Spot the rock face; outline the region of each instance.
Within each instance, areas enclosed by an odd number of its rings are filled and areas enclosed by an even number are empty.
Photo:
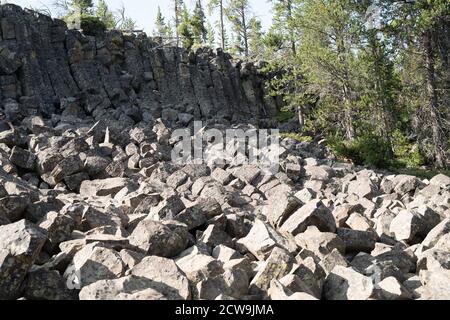
[[[156,40],[149,39],[144,35],[124,35],[114,30],[97,39],[67,29],[65,23],[11,4],[1,5],[0,16],[3,32],[0,59],[0,102],[15,104],[22,115],[33,115],[38,111],[49,115],[60,110],[63,115],[79,117],[92,116],[97,120],[110,120],[119,125],[133,124],[134,120],[151,116],[173,122],[188,124],[194,117],[198,119],[262,119],[276,115],[276,101],[265,97],[263,80],[254,64],[234,63],[229,55],[220,51],[214,52],[210,49],[201,49],[194,53],[171,47],[164,47]],[[32,162],[24,162],[28,166]],[[113,111],[120,108],[120,112]]]
[[[24,11],[13,5],[2,5],[0,9],[0,100],[2,108],[14,124],[14,130],[0,128],[0,299],[99,300],[185,300],[194,299],[351,300],[448,299],[450,295],[450,178],[440,174],[429,181],[406,175],[394,175],[338,162],[319,144],[280,138],[280,169],[269,173],[256,165],[223,164],[214,162],[184,164],[171,160],[171,154],[179,140],[172,135],[177,129],[189,127],[193,119],[212,119],[204,127],[222,133],[231,127],[247,130],[258,129],[245,118],[250,112],[257,120],[270,115],[271,109],[263,99],[262,80],[252,65],[233,64],[227,55],[203,49],[193,54],[174,48],[161,48],[143,36],[125,36],[114,31],[97,40],[69,30],[59,21]],[[214,148],[214,139],[203,139],[205,150]]]

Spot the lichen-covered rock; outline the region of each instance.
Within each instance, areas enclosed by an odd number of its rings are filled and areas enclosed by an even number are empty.
[[[263,267],[256,275],[252,281],[250,285],[250,292],[253,294],[264,294],[270,287],[271,281],[280,279],[286,275],[291,269],[293,264],[293,260],[290,254],[286,251],[280,248],[275,247],[268,258]]]
[[[159,292],[157,287],[154,288],[155,284],[152,280],[145,278],[133,276],[129,276],[111,280],[101,280],[87,286],[83,287],[79,294],[79,299],[82,300],[155,300],[167,300],[163,293]]]
[[[279,234],[269,226],[265,224],[261,221],[257,220],[253,225],[252,229],[246,237],[239,240],[237,244],[244,249],[249,252],[262,261],[266,260],[269,255],[274,247],[281,247],[290,250],[289,248],[292,248],[292,240],[290,241],[286,239],[283,242],[281,234]]]
[[[280,231],[289,233],[295,236],[300,233],[304,232],[309,226],[316,226],[320,231],[325,232],[336,232],[336,224],[333,216],[330,210],[326,207],[322,201],[318,200],[315,200],[303,206],[290,216],[283,224],[280,229]]]
[[[170,300],[178,300],[182,299],[187,300],[191,297],[189,281],[182,273],[173,260],[154,256],[144,258],[139,264],[138,264],[132,268],[131,272],[134,276],[146,278],[152,280],[155,284],[154,289],[159,283],[158,291]]]
[[[73,284],[74,287],[79,289],[100,280],[111,279],[117,279],[124,275],[125,270],[123,262],[118,252],[112,249],[100,246],[99,243],[93,243],[86,246],[76,253],[71,264],[67,268],[64,275],[68,282]]]
[[[130,243],[140,249],[146,254],[170,258],[174,257],[183,251],[188,246],[188,234],[187,227],[182,225],[178,230],[173,230],[168,226],[162,223],[150,220],[144,220],[139,223],[130,236]]]
[[[239,268],[234,269],[230,269],[226,270],[223,274],[203,280],[197,284],[198,298],[205,300],[212,300],[216,299],[220,295],[226,295],[236,299],[240,299],[248,294],[249,286],[249,279],[247,273]]]
[[[27,277],[24,283],[24,297],[29,300],[74,300],[76,297],[76,293],[68,288],[66,279],[63,278],[57,270],[37,269],[39,270],[30,271],[27,275]]]
[[[302,207],[302,202],[297,198],[291,195],[287,194],[281,194],[279,197],[273,198],[269,201],[269,204],[267,208],[267,216],[269,221],[274,227],[278,227],[282,225],[301,205]]]
[[[29,270],[37,258],[46,240],[46,231],[25,220],[21,220],[16,223],[0,226],[0,299],[14,299],[18,298],[21,292],[21,286]]]
[[[374,290],[374,286],[371,279],[359,273],[352,269],[341,266],[336,266],[327,277],[324,286],[324,297],[328,300],[367,300],[373,297]]]

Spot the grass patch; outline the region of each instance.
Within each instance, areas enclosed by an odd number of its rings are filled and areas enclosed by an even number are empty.
[[[284,138],[289,138],[295,140],[299,142],[312,142],[313,140],[313,138],[309,136],[304,136],[298,133],[281,133],[281,138],[286,139]]]
[[[295,112],[293,112],[289,110],[283,110],[283,109],[279,111],[276,117],[278,121],[279,122],[283,123],[288,121],[292,119],[296,116]]]

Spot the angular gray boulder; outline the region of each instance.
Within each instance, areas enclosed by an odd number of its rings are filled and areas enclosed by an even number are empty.
[[[25,220],[21,220],[16,223],[0,226],[0,299],[18,299],[21,293],[21,286],[28,272],[38,257],[47,237],[46,231],[31,223]]]

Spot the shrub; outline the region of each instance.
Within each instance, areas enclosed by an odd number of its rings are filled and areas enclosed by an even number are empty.
[[[372,133],[366,133],[351,141],[346,141],[341,138],[336,136],[329,139],[329,145],[337,157],[348,159],[357,165],[363,165],[374,166],[380,168],[384,168],[389,166],[391,161],[389,154],[390,154],[390,146],[381,138]]]
[[[101,21],[98,17],[88,16],[83,16],[81,19],[81,27],[83,31],[84,34],[90,36],[97,36],[102,34],[106,32],[107,28],[104,22]]]
[[[400,130],[396,130],[393,135],[392,139],[393,149],[396,160],[395,166],[399,167],[416,168],[424,165],[426,161],[419,148],[416,144],[409,142],[407,138]]]
[[[296,113],[286,108],[283,108],[278,112],[277,117],[278,122],[282,122],[280,123],[286,122],[296,117]]]

